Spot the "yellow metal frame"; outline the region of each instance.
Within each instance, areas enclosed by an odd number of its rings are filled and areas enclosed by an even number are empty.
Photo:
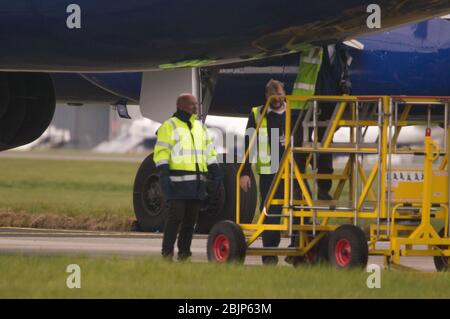
[[[262,111],[255,133],[250,139],[250,143],[236,176],[236,221],[245,233],[249,255],[281,255],[302,256],[309,252],[326,233],[334,231],[341,224],[330,220],[352,221],[356,225],[360,219],[368,220],[370,232],[369,255],[384,255],[386,263],[400,265],[400,256],[450,256],[448,193],[445,202],[436,206],[431,190],[433,163],[440,157],[440,153],[445,153],[439,169],[449,171],[447,149],[441,150],[428,133],[424,140],[424,149],[397,149],[395,146],[401,130],[405,126],[418,124],[407,119],[412,105],[445,105],[447,114],[450,103],[450,97],[401,97],[377,96],[286,96],[285,144],[286,149],[263,208],[256,223],[246,224],[240,222],[240,178],[245,163],[249,158],[250,150],[255,144],[257,133],[266,114],[272,98],[268,100]],[[339,103],[327,135],[323,143],[305,147],[291,146],[291,105],[293,101],[309,103],[328,102]],[[389,157],[393,154],[413,154],[421,151],[425,156],[423,167],[423,199],[421,203],[405,203],[393,201],[389,195],[391,180],[384,182],[392,170]],[[295,152],[310,153],[307,164],[311,161],[312,153],[328,152],[350,155],[343,172],[337,174],[302,173],[292,157]],[[330,206],[326,209],[320,208],[307,186],[305,181],[312,178],[321,179],[332,179],[338,182],[332,199],[340,200],[345,183],[349,181],[349,200],[353,202],[354,210],[345,211],[335,210]],[[266,230],[286,232],[298,231],[300,235],[299,245],[293,249],[279,248],[251,248],[251,244]],[[358,145],[355,141],[357,128],[377,127],[380,133],[377,146]],[[374,103],[380,111],[378,121],[358,119],[357,110],[358,103]],[[334,133],[341,127],[350,127],[350,141],[353,147],[336,147],[332,142]],[[281,224],[264,224],[266,213],[272,205],[282,205]],[[367,176],[362,164],[358,157],[361,153],[378,155],[379,159],[372,168]],[[291,189],[291,175],[300,188],[304,198],[290,199]],[[444,237],[440,236],[431,223],[431,219],[444,221],[445,226]],[[405,105],[399,118],[394,120],[393,110],[396,104]],[[275,198],[276,189],[280,183],[284,183],[284,198]],[[416,214],[403,214],[398,211],[406,205],[416,210]],[[351,120],[342,119],[347,107],[350,107]],[[376,249],[377,242],[388,242],[387,248]],[[411,225],[406,225],[397,221],[421,221]],[[294,217],[300,217],[300,224],[291,224]],[[305,217],[314,220],[313,224],[305,224]],[[450,135],[449,123],[447,119],[447,140]],[[426,249],[418,249],[413,245],[425,245]],[[364,203],[371,203],[373,207],[364,207]],[[378,198],[373,189],[378,189]],[[450,139],[445,146],[449,147]],[[448,185],[448,174],[446,180]]]

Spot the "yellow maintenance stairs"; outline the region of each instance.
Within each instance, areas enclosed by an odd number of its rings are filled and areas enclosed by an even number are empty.
[[[277,173],[258,219],[253,224],[240,223],[240,194],[239,179],[245,162],[249,160],[250,149],[256,145],[257,133],[250,140],[250,144],[236,177],[236,222],[222,221],[215,225],[209,234],[207,251],[209,260],[219,262],[242,262],[246,255],[268,255],[297,256],[296,262],[329,262],[338,268],[361,267],[366,266],[369,254],[384,256],[386,266],[400,266],[402,256],[433,256],[437,270],[442,271],[449,269],[450,244],[449,231],[449,168],[448,162],[449,132],[449,113],[450,97],[360,96],[286,96],[285,150]],[[261,248],[257,240],[265,230],[279,231],[287,238],[295,235],[298,239],[296,247],[271,247]],[[316,168],[317,158],[320,153],[331,153],[346,163],[342,170],[335,170],[335,174],[318,174]],[[331,201],[318,201],[316,184],[319,179],[333,179],[334,188]],[[411,129],[420,131],[420,127],[425,128],[419,145],[409,145],[398,140],[402,130]],[[274,205],[282,205],[282,214],[273,216],[280,217],[280,224],[264,224],[269,208]],[[335,108],[331,121],[318,121],[321,101]],[[293,101],[303,102],[307,105],[296,118],[292,118],[291,105]],[[296,153],[305,153],[307,157],[306,169],[300,169],[294,159]],[[345,143],[332,141],[338,131],[347,133],[348,139]],[[284,198],[275,198],[276,188],[284,182]],[[441,146],[431,138],[431,130],[443,136]],[[257,132],[268,109],[269,99],[263,111],[256,129]],[[300,129],[304,132],[302,142],[294,138]],[[322,126],[326,131],[320,141],[317,131]]]

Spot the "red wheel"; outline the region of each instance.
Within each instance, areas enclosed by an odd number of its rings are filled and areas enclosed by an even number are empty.
[[[329,259],[332,264],[338,268],[345,268],[364,267],[367,265],[368,257],[368,248],[366,236],[361,229],[353,225],[342,225],[334,232],[330,234],[329,245]]]
[[[222,235],[217,236],[214,241],[214,253],[215,259],[219,262],[226,262],[228,258],[229,254],[229,241],[227,237],[225,235],[221,234]]]
[[[351,246],[350,242],[346,239],[343,238],[338,240],[335,247],[335,255],[336,263],[337,263],[339,267],[343,267],[344,268],[348,266],[351,259]]]
[[[207,251],[208,260],[212,262],[224,263],[229,262],[244,262],[246,251],[246,240],[241,228],[236,223],[226,220],[218,223],[212,228],[208,238]]]

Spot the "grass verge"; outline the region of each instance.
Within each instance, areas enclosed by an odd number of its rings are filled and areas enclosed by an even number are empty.
[[[141,258],[131,259],[107,257],[46,257],[0,256],[0,298],[450,298],[450,273],[425,273],[385,271],[381,272],[381,289],[368,289],[365,283],[369,274],[361,270],[347,271],[340,271],[327,267],[306,267],[302,268],[282,267],[270,267],[181,263],[169,264],[157,258]],[[78,264],[81,269],[81,289],[68,289],[66,285],[68,275],[65,268],[70,264]]]
[[[47,160],[35,159],[10,159],[2,158],[0,162],[0,170],[3,174],[0,178],[0,226],[40,227],[47,228],[71,228],[94,230],[128,230],[134,217],[132,201],[133,184],[139,163],[103,161]]]

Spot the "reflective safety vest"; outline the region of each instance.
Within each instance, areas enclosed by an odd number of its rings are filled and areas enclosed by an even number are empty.
[[[207,166],[217,162],[216,155],[217,155],[210,136],[206,127],[197,119],[195,115],[190,116],[191,130],[186,123],[176,117],[173,117],[163,123],[157,133],[157,142],[154,149],[154,161],[157,167],[168,163],[170,171],[185,171],[170,176],[171,182],[182,182],[195,181],[198,175],[191,172],[200,172],[200,179],[206,182],[206,173],[208,170]]]
[[[272,174],[271,167],[271,154],[268,130],[267,119],[265,116],[263,119],[257,135],[257,156],[256,169],[258,174]],[[258,107],[253,107],[252,111],[255,121],[256,127],[261,117],[261,112],[264,106],[260,106]]]
[[[316,84],[320,70],[322,62],[323,56],[323,49],[320,47],[313,47],[310,49],[302,52],[301,55],[298,74],[293,88],[292,95],[297,96],[311,96],[315,94]],[[301,109],[305,107],[306,103],[298,101],[292,101],[291,105],[293,109]]]

